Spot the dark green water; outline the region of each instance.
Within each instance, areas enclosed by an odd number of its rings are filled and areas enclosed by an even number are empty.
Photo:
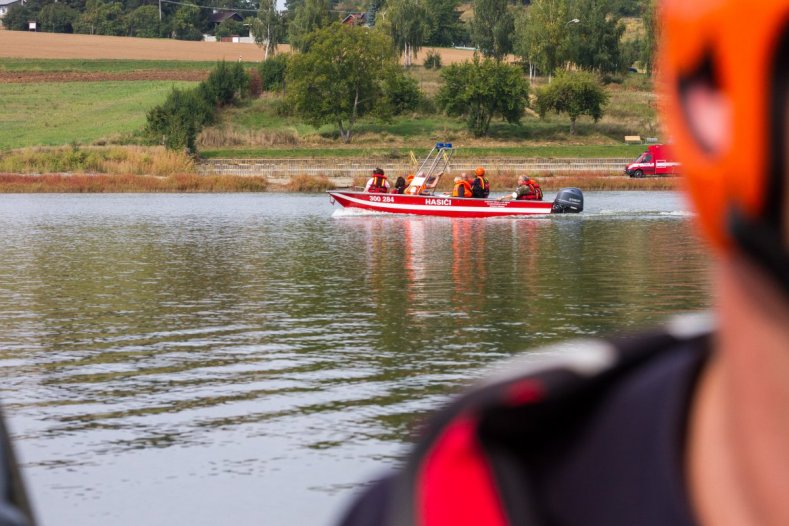
[[[39,514],[47,525],[218,524],[323,524],[334,518],[361,483],[395,463],[422,417],[498,360],[548,342],[650,325],[675,312],[702,309],[709,304],[707,257],[694,239],[682,201],[673,193],[608,193],[587,193],[587,212],[579,216],[538,219],[454,220],[336,213],[325,196],[233,195],[0,196],[0,369],[3,399]]]

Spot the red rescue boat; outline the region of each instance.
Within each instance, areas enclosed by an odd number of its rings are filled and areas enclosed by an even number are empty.
[[[352,189],[328,191],[333,204],[337,203],[344,207],[376,212],[466,218],[476,218],[539,215],[555,213],[577,213],[583,211],[583,194],[578,188],[567,188],[560,190],[553,202],[450,197],[433,193],[439,180],[446,170],[453,153],[452,144],[438,143],[430,152],[418,171],[416,176],[403,194],[371,193]]]
[[[391,194],[368,193],[356,191],[338,191],[329,192],[332,200],[346,208],[355,208],[370,211],[403,214],[410,214],[446,217],[461,217],[472,218],[548,214],[552,213],[553,203],[538,201],[501,201],[494,199],[457,198],[442,196],[422,196]]]

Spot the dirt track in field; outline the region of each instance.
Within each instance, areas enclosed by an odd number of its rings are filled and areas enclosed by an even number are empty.
[[[0,83],[15,83],[19,84],[53,82],[86,82],[109,81],[201,81],[206,79],[209,71],[193,70],[142,70],[138,71],[112,73],[106,72],[6,72],[0,71]]]
[[[104,59],[209,61],[224,60],[260,61],[263,57],[262,49],[253,44],[179,41],[170,39],[150,39],[106,36],[24,32],[0,30],[0,58],[69,59]],[[474,55],[472,51],[438,48],[443,64],[450,64],[470,59]],[[425,48],[420,52],[414,64],[421,64],[425,55],[431,48]],[[279,51],[288,51],[290,46],[282,45]]]

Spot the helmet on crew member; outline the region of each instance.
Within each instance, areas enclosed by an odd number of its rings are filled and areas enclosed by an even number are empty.
[[[482,177],[485,176],[485,169],[482,167],[477,167],[475,171],[475,175],[478,177]]]
[[[667,123],[686,174],[688,188],[705,234],[719,251],[728,255],[735,249],[758,263],[789,290],[789,225],[789,202],[787,150],[787,129],[789,125],[789,6],[788,0],[762,0],[746,4],[736,0],[664,0],[659,17],[664,21],[659,66],[667,101]],[[746,10],[747,23],[742,22]]]

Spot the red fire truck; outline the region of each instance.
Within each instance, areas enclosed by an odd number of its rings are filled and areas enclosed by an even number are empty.
[[[661,176],[665,175],[678,174],[681,167],[680,163],[676,160],[670,147],[666,145],[650,145],[647,149],[635,162],[628,165],[625,169],[625,173],[631,177],[636,178],[642,178],[648,176]]]

